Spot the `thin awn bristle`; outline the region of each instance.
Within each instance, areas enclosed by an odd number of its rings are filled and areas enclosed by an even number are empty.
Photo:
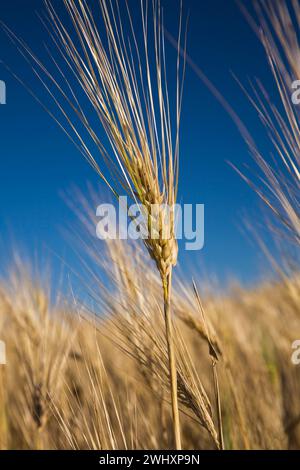
[[[258,183],[254,183],[252,179],[239,172],[246,181],[257,193],[262,200],[271,210],[285,235],[297,245],[300,241],[300,216],[298,195],[300,188],[300,133],[299,112],[296,105],[292,104],[292,82],[300,78],[300,51],[299,42],[300,20],[300,4],[298,0],[293,1],[290,8],[285,1],[277,2],[259,0],[255,3],[259,21],[259,27],[254,24],[253,19],[251,22],[262,42],[277,89],[282,108],[276,107],[263,85],[257,80],[256,84],[252,86],[252,93],[245,91],[247,95],[258,114],[259,118],[266,129],[275,155],[275,163],[271,163],[261,153],[254,141],[247,139],[252,154],[258,165],[260,172]]]

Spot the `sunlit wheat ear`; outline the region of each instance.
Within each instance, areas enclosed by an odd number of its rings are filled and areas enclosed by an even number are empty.
[[[58,113],[52,115],[117,198],[123,191],[143,209],[144,227],[149,233],[144,242],[159,271],[163,287],[166,334],[169,354],[175,441],[178,449],[180,445],[179,417],[177,404],[176,365],[173,343],[173,328],[170,308],[172,277],[172,268],[177,264],[178,248],[175,236],[174,206],[177,197],[179,160],[179,134],[185,65],[180,64],[181,20],[180,15],[177,64],[174,70],[175,96],[173,110],[168,87],[162,12],[159,0],[153,0],[151,13],[147,2],[141,1],[141,42],[137,36],[130,14],[128,14],[129,40],[123,29],[118,2],[99,1],[103,22],[98,26],[88,3],[83,0],[63,0],[71,24],[65,24],[50,2],[46,1],[49,21],[46,26],[61,59],[56,59],[49,53],[54,64],[57,76],[52,75],[33,53],[6,28],[7,32],[24,52],[29,60],[34,62],[33,70],[52,97]],[[106,134],[110,147],[109,152],[100,139],[98,127],[99,120]],[[102,157],[100,164],[87,145],[88,139],[95,144]],[[154,205],[157,212],[151,211]]]
[[[118,2],[99,0],[102,24],[98,26],[89,4],[83,0],[63,0],[71,24],[65,23],[50,2],[46,1],[48,13],[48,30],[66,67],[58,65],[58,61],[49,53],[55,65],[58,78],[53,76],[25,45],[27,57],[34,62],[34,71],[52,97],[61,115],[55,118],[99,175],[118,198],[121,192],[125,191],[131,199],[144,208],[144,226],[151,233],[145,241],[149,254],[155,262],[161,277],[164,296],[165,325],[168,350],[175,441],[177,449],[181,447],[177,392],[176,360],[173,344],[173,329],[170,306],[171,297],[172,269],[176,264],[178,251],[174,225],[174,207],[177,195],[179,160],[179,133],[183,86],[184,65],[180,64],[181,20],[180,15],[177,64],[174,68],[175,96],[174,110],[170,107],[171,100],[168,87],[162,12],[159,0],[153,0],[151,13],[147,2],[141,1],[141,42],[137,37],[132,19],[128,14],[129,37],[124,31]],[[102,163],[98,163],[88,146],[83,134],[87,135],[96,145],[102,156]],[[110,152],[101,142],[98,131],[99,120],[110,143]],[[153,215],[151,209],[154,204],[159,211]],[[20,47],[24,49],[24,44],[13,37]],[[109,174],[105,175],[104,164]],[[83,95],[87,101],[82,103]]]

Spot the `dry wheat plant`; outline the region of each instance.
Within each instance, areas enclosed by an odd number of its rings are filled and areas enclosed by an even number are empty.
[[[92,117],[88,117],[80,104],[80,93],[74,89],[58,64],[57,69],[70,92],[66,94],[57,80],[45,70],[44,66],[25,48],[45,78],[40,77],[45,85],[44,79],[49,78],[56,90],[51,94],[81,148],[82,153],[117,198],[125,192],[132,200],[141,206],[145,227],[149,232],[149,237],[145,238],[145,245],[159,272],[162,284],[171,396],[175,440],[177,449],[181,448],[180,428],[178,406],[176,365],[171,308],[172,271],[177,262],[178,248],[175,233],[174,207],[177,194],[179,162],[179,132],[182,98],[184,66],[180,67],[179,52],[175,71],[176,91],[175,105],[172,110],[168,87],[162,13],[159,0],[152,1],[151,25],[148,2],[141,2],[141,17],[143,36],[142,47],[138,44],[130,11],[128,16],[131,32],[131,41],[124,34],[118,2],[108,2],[104,0],[99,1],[105,32],[104,40],[87,1],[63,0],[72,25],[69,32],[51,3],[46,1],[51,36],[70,73],[76,77],[77,84],[87,99],[107,136],[111,149],[105,148],[95,130]],[[89,150],[74,122],[75,117],[94,142],[111,177],[111,181]],[[178,48],[181,42],[182,29],[180,16]],[[73,116],[67,115],[66,106],[71,108]],[[151,68],[152,58],[156,64]],[[153,35],[148,32],[153,26]]]
[[[0,338],[5,338],[8,364],[0,367],[0,449],[10,449],[285,449],[300,449],[300,370],[291,363],[291,345],[299,334],[300,276],[280,271],[280,278],[248,291],[234,284],[225,294],[212,286],[204,290],[197,279],[182,279],[178,269],[172,284],[172,274],[178,255],[173,210],[177,195],[179,171],[179,135],[185,65],[185,33],[179,16],[174,100],[169,92],[162,11],[159,0],[141,3],[142,38],[137,37],[129,10],[126,33],[117,2],[99,0],[103,28],[98,28],[98,20],[85,0],[63,0],[70,23],[64,23],[51,3],[46,0],[48,16],[44,23],[58,54],[48,52],[54,71],[50,72],[26,45],[5,27],[7,33],[17,45],[52,98],[57,111],[50,113],[118,199],[123,192],[144,208],[144,225],[152,236],[145,240],[146,250],[136,242],[116,240],[97,241],[95,237],[95,216],[93,207],[100,197],[72,194],[71,204],[79,216],[82,237],[79,241],[82,269],[69,293],[51,292],[51,278],[42,282],[40,273],[23,265],[18,257],[7,278],[0,283]],[[290,98],[291,81],[300,77],[299,65],[300,3],[295,0],[290,10],[284,2],[256,1],[259,25],[253,24],[263,43],[278,88],[283,110],[276,109],[260,83],[247,94],[267,129],[274,149],[274,167],[261,154],[247,133],[247,142],[262,172],[256,182],[241,172],[242,176],[257,192],[275,216],[274,228],[284,233],[298,250],[300,233],[299,205],[300,175],[299,115]],[[103,144],[97,131],[100,122],[108,140]],[[151,211],[152,204],[160,208],[154,215]]]

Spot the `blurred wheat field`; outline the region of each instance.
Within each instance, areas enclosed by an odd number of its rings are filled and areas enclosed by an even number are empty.
[[[106,261],[110,262],[106,273],[113,285],[108,293],[103,286],[95,284],[92,295],[97,305],[97,311],[63,301],[57,292],[57,303],[50,302],[48,286],[39,285],[24,268],[19,266],[1,288],[0,337],[5,339],[7,351],[7,364],[1,367],[0,436],[2,449],[166,449],[174,447],[168,380],[167,353],[164,335],[159,325],[164,321],[159,305],[160,281],[137,248],[115,242],[116,246],[107,246]],[[291,345],[299,328],[300,280],[296,277],[264,285],[251,291],[236,287],[227,295],[216,297],[208,295],[203,297],[205,321],[199,310],[193,289],[177,281],[174,297],[174,314],[176,318],[176,343],[178,391],[183,449],[215,449],[218,445],[217,419],[211,356],[216,355],[221,402],[225,449],[277,449],[300,448],[299,368],[291,363]]]

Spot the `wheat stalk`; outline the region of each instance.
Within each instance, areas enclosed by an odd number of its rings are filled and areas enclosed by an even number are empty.
[[[56,80],[27,48],[27,52],[39,68],[36,73],[49,92],[46,80],[54,84],[59,93],[50,93],[71,131],[60,124],[77,145],[85,157],[118,198],[121,188],[138,204],[143,207],[144,225],[150,235],[143,241],[160,274],[163,291],[166,337],[168,348],[170,384],[176,448],[181,448],[177,390],[176,358],[175,358],[171,309],[172,270],[177,261],[178,247],[175,237],[174,206],[176,201],[178,181],[179,135],[182,95],[181,67],[178,52],[176,79],[176,95],[175,118],[171,116],[167,79],[162,11],[159,0],[153,0],[153,50],[150,51],[148,2],[141,2],[143,48],[139,48],[130,13],[128,17],[131,29],[131,42],[126,43],[118,3],[101,0],[100,5],[106,36],[104,44],[92,13],[86,1],[63,0],[72,23],[74,36],[66,28],[52,5],[46,0],[49,19],[52,28],[50,33],[61,55],[92,107],[106,132],[113,154],[109,155],[93,127],[92,120],[88,120],[79,102],[79,97],[64,73],[52,56],[60,74],[68,88],[69,94],[63,90]],[[99,149],[114,183],[109,181],[90,151],[67,110],[68,106]],[[178,50],[181,40],[181,19],[180,15]],[[154,73],[151,66],[151,52],[154,60]],[[173,127],[175,127],[175,136],[173,140]]]

